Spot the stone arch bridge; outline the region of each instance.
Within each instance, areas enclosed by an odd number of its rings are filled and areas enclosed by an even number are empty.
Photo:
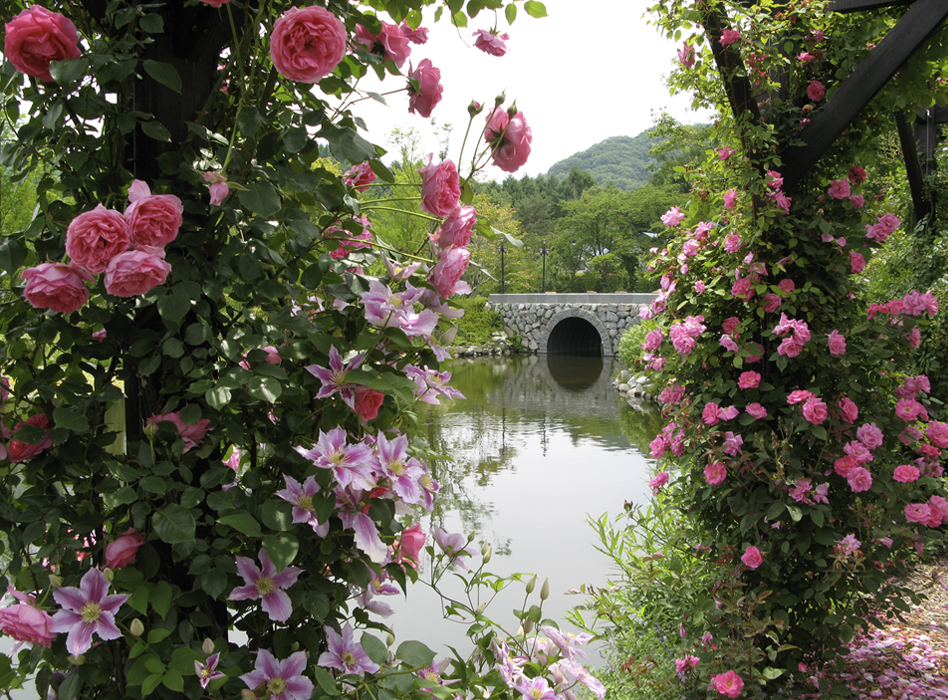
[[[491,294],[487,307],[501,315],[507,334],[519,336],[530,351],[543,354],[594,356],[617,356],[619,340],[623,332],[640,321],[639,309],[652,303],[656,294],[604,293],[580,293],[566,294],[549,293],[545,294]]]

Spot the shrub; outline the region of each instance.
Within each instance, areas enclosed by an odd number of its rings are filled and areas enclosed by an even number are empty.
[[[456,297],[455,301],[460,308],[464,309],[464,316],[457,320],[458,331],[451,344],[458,345],[486,345],[491,342],[493,333],[503,332],[503,324],[501,316],[497,313],[486,308],[487,297],[476,297],[464,298]]]

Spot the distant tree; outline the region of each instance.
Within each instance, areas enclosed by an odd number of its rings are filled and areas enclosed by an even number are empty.
[[[653,142],[648,152],[652,159],[648,169],[652,174],[650,184],[657,186],[678,186],[682,192],[690,191],[691,184],[688,176],[689,166],[703,161],[708,150],[712,148],[714,140],[714,127],[707,124],[688,125],[680,123],[666,113],[662,113],[656,123],[647,133],[652,136]]]

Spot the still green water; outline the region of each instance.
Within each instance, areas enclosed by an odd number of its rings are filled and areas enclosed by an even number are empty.
[[[563,622],[566,610],[583,602],[584,596],[566,593],[585,584],[604,586],[611,573],[609,560],[594,548],[598,542],[586,519],[608,513],[612,518],[621,517],[625,501],[643,505],[650,497],[650,464],[642,451],[660,427],[657,416],[644,416],[631,409],[612,387],[613,361],[608,358],[532,357],[501,359],[458,360],[451,365],[452,385],[467,397],[432,407],[426,416],[428,438],[433,449],[452,458],[431,463],[432,474],[442,485],[433,514],[420,520],[425,531],[430,531],[432,522],[448,532],[474,533],[476,549],[487,541],[495,551],[487,569],[501,575],[525,571],[550,580],[552,594],[543,607],[543,615]],[[442,620],[439,600],[423,586],[413,586],[407,600],[388,601],[397,612],[385,621],[394,628],[398,640],[417,639],[430,645],[449,644],[461,651],[466,647],[465,628]],[[514,594],[493,603],[487,614],[514,631],[517,626],[510,609],[523,602],[523,585]]]

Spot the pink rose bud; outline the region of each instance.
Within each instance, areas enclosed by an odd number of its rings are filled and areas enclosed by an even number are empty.
[[[426,534],[422,531],[419,522],[402,531],[400,539],[400,545],[399,550],[402,556],[413,560],[417,562],[426,540]]]
[[[105,552],[105,566],[110,569],[122,568],[133,562],[136,556],[138,550],[145,542],[144,538],[135,530],[131,528],[124,533],[106,547]]]

